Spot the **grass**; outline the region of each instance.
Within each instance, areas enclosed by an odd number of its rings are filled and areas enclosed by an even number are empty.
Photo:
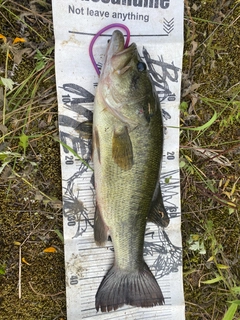
[[[66,314],[63,243],[62,238],[61,183],[59,145],[55,140],[58,135],[57,118],[57,103],[54,74],[53,43],[51,12],[51,6],[43,7],[44,2],[36,2],[29,7],[29,3],[25,1],[0,1],[0,21],[2,34],[0,38],[0,104],[1,108],[0,143],[0,211],[0,307],[1,319],[63,319]]]
[[[180,164],[182,175],[183,242],[184,248],[184,276],[187,319],[239,319],[239,272],[237,266],[239,262],[239,237],[238,233],[240,200],[239,185],[239,153],[240,141],[239,129],[240,119],[239,80],[234,65],[238,64],[235,53],[237,46],[237,38],[233,35],[240,28],[236,23],[239,17],[239,3],[232,1],[227,3],[223,1],[218,5],[213,1],[195,3],[188,1],[186,4],[185,43],[183,73],[183,100],[181,106],[181,119],[182,123],[181,140],[181,155]]]
[[[7,1],[0,1],[0,22],[2,26],[0,40],[0,104],[1,110],[0,143],[0,311],[2,319],[66,319],[66,313],[62,227],[60,162],[57,119],[57,105],[54,73],[53,40],[51,6],[48,1],[34,1],[30,6],[28,1]],[[183,253],[184,271],[184,285],[186,304],[186,319],[219,319],[228,320],[240,318],[239,223],[240,192],[239,188],[240,160],[240,130],[239,35],[239,22],[240,6],[239,1],[191,1],[185,0],[185,41],[183,66],[180,135],[181,142],[180,155],[181,180]],[[19,299],[19,279],[20,279],[21,299]],[[47,248],[55,248],[52,252],[48,252]]]

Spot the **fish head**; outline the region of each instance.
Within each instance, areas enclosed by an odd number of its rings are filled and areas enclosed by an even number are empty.
[[[152,87],[150,77],[147,70],[146,65],[141,58],[138,52],[136,44],[133,43],[125,49],[124,44],[124,36],[119,30],[115,30],[113,33],[108,45],[106,53],[105,62],[101,74],[100,80],[103,84],[102,93],[108,101],[111,100],[111,107],[114,107],[114,101],[115,103],[115,109],[121,105],[131,97],[131,102],[138,101],[142,97],[144,98],[152,92]]]

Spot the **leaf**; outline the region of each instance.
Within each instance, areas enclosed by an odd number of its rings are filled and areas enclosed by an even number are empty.
[[[212,284],[220,281],[224,279],[223,278],[222,276],[216,276],[218,277],[209,280],[203,281],[201,281],[201,283],[208,284]]]
[[[11,80],[13,79],[0,77],[2,84],[8,89],[12,90],[13,88],[14,82]]]
[[[22,59],[24,54],[29,54],[33,51],[29,48],[26,48],[22,49],[20,51],[20,49],[14,52],[14,63],[18,64],[17,65],[21,63]]]
[[[238,307],[238,305],[234,303],[230,305],[222,320],[232,320],[235,314]]]
[[[64,243],[64,239],[62,234],[58,229],[54,229],[54,231],[58,236],[62,242],[63,243]]]
[[[190,53],[189,51],[190,56],[194,56],[195,54],[195,52],[198,46],[198,43],[197,42],[193,40],[191,43],[192,47]]]
[[[0,265],[0,275],[4,275],[6,272],[6,265]]]
[[[179,163],[179,167],[182,168],[186,165],[186,162],[183,160],[182,159]]]
[[[58,251],[53,247],[49,247],[45,249],[44,248],[43,252],[48,253],[54,253]]]
[[[27,41],[23,38],[16,37],[13,42],[13,44],[21,42],[25,42]]]
[[[166,184],[170,183],[170,181],[172,177],[173,176],[169,176],[171,177],[165,178],[165,182]]]
[[[8,129],[5,125],[1,124],[0,125],[0,130],[3,134],[3,135],[7,133],[8,131]]]
[[[209,262],[210,262],[214,260],[214,257],[212,256],[206,261]]]
[[[188,103],[184,101],[182,103],[181,101],[180,108],[179,106],[180,111],[184,112],[187,111],[188,107]]]
[[[2,165],[0,167],[0,175],[2,173],[4,169],[8,164],[8,162],[4,162],[6,163],[2,163]]]
[[[235,300],[231,301],[228,301],[228,302],[233,304],[240,305],[240,300]]]
[[[15,157],[21,157],[21,154],[15,152],[7,151],[2,151],[4,152],[0,152],[0,159],[1,161],[5,161],[7,159],[5,158],[10,159],[11,159]]]
[[[54,139],[57,141],[65,148],[69,151],[77,158],[85,165],[90,169],[93,171],[94,171],[92,167],[82,158],[69,146],[62,141],[61,141],[57,139]]]
[[[181,127],[181,129],[183,129],[195,131],[200,131],[204,130],[208,128],[216,121],[217,117],[217,113],[215,110],[214,113],[212,117],[208,122],[201,126],[197,127]]]
[[[31,264],[27,262],[25,258],[23,256],[22,261],[22,262],[30,266]]]
[[[232,287],[231,290],[232,292],[236,293],[240,293],[240,286],[234,286],[236,287]]]
[[[2,162],[0,168],[0,174],[2,173],[4,169],[14,158],[14,157],[18,158],[16,157],[20,157],[22,156],[18,153],[7,151],[2,151],[4,152],[0,152],[0,161]]]
[[[17,241],[12,242],[15,244],[13,245],[20,246],[21,246],[21,243]]]
[[[187,88],[184,90],[183,89],[182,97],[184,97],[198,89],[202,84],[192,83],[194,84],[192,84]]]
[[[19,138],[20,142],[19,140],[19,146],[20,146],[22,147],[24,151],[24,156],[26,152],[26,148],[28,147],[28,143],[29,137],[23,133]]]
[[[4,43],[8,42],[7,41],[7,39],[4,35],[0,34],[0,39],[3,39]]]
[[[229,266],[221,264],[217,264],[217,268],[222,269],[229,269]]]

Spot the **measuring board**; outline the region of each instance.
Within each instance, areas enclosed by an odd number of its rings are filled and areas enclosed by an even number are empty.
[[[55,41],[55,59],[59,117],[59,132],[61,143],[62,182],[63,198],[63,213],[65,257],[67,307],[67,320],[88,319],[176,319],[180,320],[185,319],[182,277],[181,215],[180,204],[179,161],[179,110],[183,39],[183,1],[175,0],[173,6],[171,0],[92,0],[88,1],[76,0],[69,3],[63,0],[52,0],[53,10]],[[88,47],[94,34],[111,23],[123,23],[131,30],[131,41],[137,44],[139,53],[147,66],[158,94],[162,109],[164,124],[164,152],[160,179],[164,203],[170,219],[170,225],[164,229],[148,222],[145,235],[144,258],[160,285],[165,299],[165,305],[151,308],[141,308],[125,306],[109,313],[95,312],[95,295],[101,281],[113,262],[114,252],[110,241],[103,247],[96,247],[93,235],[93,226],[95,207],[95,194],[93,180],[93,164],[91,160],[92,139],[89,130],[93,116],[93,102],[98,79],[88,54]],[[112,28],[99,38],[94,47],[94,56],[99,65],[103,64],[105,51],[113,30]]]

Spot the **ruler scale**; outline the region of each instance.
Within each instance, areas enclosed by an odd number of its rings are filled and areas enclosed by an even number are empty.
[[[59,132],[61,143],[61,152],[65,257],[67,307],[67,320],[86,319],[174,319],[185,320],[182,275],[181,220],[179,170],[179,108],[183,41],[183,2],[176,0],[173,7],[170,1],[155,1],[155,7],[151,5],[151,1],[129,1],[127,6],[124,1],[84,1],[76,0],[69,4],[62,0],[53,0],[53,10],[55,41],[55,59],[59,114]],[[93,164],[91,160],[92,139],[85,129],[92,122],[94,94],[98,80],[88,55],[88,47],[93,35],[106,25],[117,22],[126,24],[134,36],[132,40],[138,45],[138,51],[146,63],[157,91],[162,108],[165,129],[164,134],[164,152],[160,179],[164,204],[170,218],[170,224],[166,229],[160,228],[151,223],[147,224],[145,235],[144,258],[159,283],[165,298],[165,305],[151,308],[141,308],[125,306],[109,313],[95,312],[95,295],[102,279],[113,262],[114,255],[112,244],[109,240],[105,247],[97,247],[94,241],[93,232],[95,205],[95,195],[93,179]],[[98,39],[94,49],[95,58],[99,64],[103,62],[107,41],[113,30],[111,30]],[[121,21],[120,17],[126,17],[125,21]],[[141,16],[145,17],[145,21],[141,20]]]

